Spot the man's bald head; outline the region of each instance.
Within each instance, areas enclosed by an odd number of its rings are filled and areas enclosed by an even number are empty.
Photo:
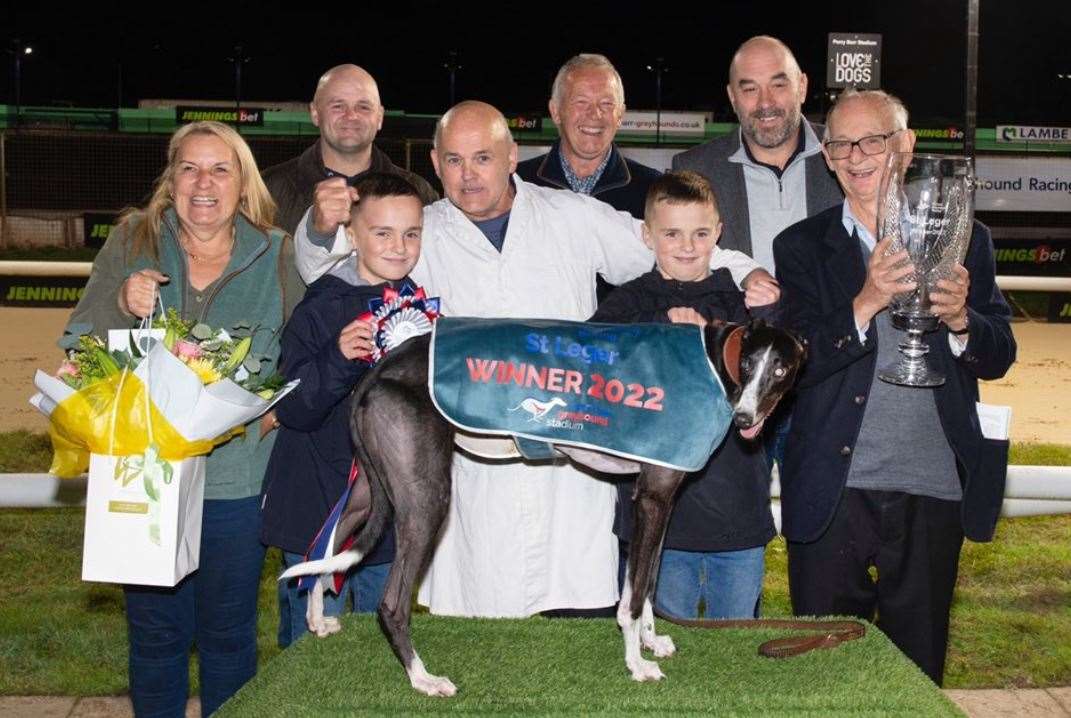
[[[373,142],[382,124],[384,114],[376,82],[370,74],[356,65],[346,64],[331,68],[320,77],[310,108],[312,123],[320,129],[324,162],[337,171],[344,171],[347,163],[358,157],[366,158],[361,164],[365,164]]]
[[[781,166],[788,158],[796,145],[802,119],[802,106],[807,94],[807,76],[803,74],[790,50],[778,39],[767,36],[756,36],[743,43],[734,55],[730,68],[727,94],[740,123],[742,134],[750,149],[760,161]]]
[[[797,61],[790,49],[780,40],[771,36],[760,35],[750,38],[741,45],[734,54],[729,69],[729,81],[731,86],[738,76],[738,71],[742,63],[745,64],[754,59],[776,58],[783,66],[791,79],[797,81],[802,73]]]
[[[313,100],[314,104],[324,96],[325,92],[329,93],[330,89],[334,84],[343,83],[354,83],[364,86],[374,97],[376,104],[380,104],[378,86],[374,78],[365,69],[353,64],[341,64],[330,69],[323,73],[317,83]]]
[[[466,101],[454,106],[442,116],[436,126],[431,158],[437,174],[441,180],[447,198],[470,219],[477,222],[502,216],[512,205],[513,192],[510,183],[510,176],[516,169],[517,147],[511,136],[508,125],[502,113],[489,104],[476,101]]]
[[[503,114],[496,108],[488,103],[472,100],[468,100],[457,104],[444,113],[436,125],[433,137],[433,147],[438,148],[445,133],[452,127],[456,127],[468,129],[474,127],[482,127],[488,130],[496,141],[512,141],[512,136],[507,122]]]

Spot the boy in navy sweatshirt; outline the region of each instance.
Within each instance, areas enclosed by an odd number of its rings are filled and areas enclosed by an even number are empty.
[[[704,468],[685,477],[678,494],[665,539],[655,597],[656,609],[663,614],[683,618],[697,618],[701,599],[707,618],[755,618],[763,582],[765,546],[776,534],[770,510],[769,474],[760,442],[748,442],[732,429]],[[590,320],[614,323],[670,322],[704,325],[713,321],[743,323],[754,317],[771,318],[778,296],[765,290],[751,290],[745,295],[738,290],[727,269],[710,271],[710,258],[722,227],[715,198],[708,181],[696,173],[688,171],[664,174],[650,186],[645,209],[644,240],[656,255],[656,269],[612,291]],[[633,528],[633,482],[620,483],[615,530],[622,542],[629,541]]]
[[[419,257],[423,219],[421,195],[404,178],[379,172],[360,179],[353,188],[357,197],[347,230],[358,254],[311,284],[282,334],[280,371],[288,380],[299,378],[302,384],[274,409],[281,428],[264,478],[262,542],[282,549],[286,566],[299,563],[347,485],[354,451],[350,435],[350,394],[369,366],[367,358],[372,326],[356,318],[371,309],[370,302],[382,297],[387,286],[400,287]],[[324,617],[336,617],[346,609],[351,597],[356,611],[373,612],[379,604],[394,554],[394,539],[391,527],[364,561],[349,573],[339,595],[324,594]],[[306,632],[307,592],[299,592],[295,580],[279,585],[280,620],[278,642],[283,649]]]

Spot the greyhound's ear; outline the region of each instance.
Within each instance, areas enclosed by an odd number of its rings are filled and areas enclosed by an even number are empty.
[[[808,339],[798,332],[794,330],[787,330],[794,340],[795,339],[801,348],[802,352],[802,358],[806,358],[808,354],[809,346]]]

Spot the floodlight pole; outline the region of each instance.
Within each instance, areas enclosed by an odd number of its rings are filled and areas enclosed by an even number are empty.
[[[457,50],[450,50],[448,54],[448,61],[442,65],[448,71],[449,79],[449,107],[453,107],[456,102],[456,73],[463,67],[458,62],[458,54]]]
[[[656,97],[656,145],[660,144],[661,136],[661,120],[662,98],[662,74],[669,71],[664,62],[664,58],[658,57],[653,65],[647,65],[647,69],[655,73]]]
[[[236,118],[236,124],[241,124],[237,121],[240,113],[241,97],[241,83],[242,65],[248,62],[250,58],[244,55],[243,50],[243,46],[241,44],[234,46],[234,56],[226,59],[234,64],[235,74],[235,96]]]
[[[965,88],[966,86],[964,136],[964,153],[967,158],[973,159],[975,155],[976,141],[977,109],[978,51],[978,36],[979,0],[967,0],[967,46]]]
[[[11,41],[12,48],[8,51],[14,56],[14,85],[16,110],[14,123],[16,127],[20,124],[21,110],[21,64],[23,55],[29,55],[33,52],[33,48],[24,44],[20,38],[16,38]]]

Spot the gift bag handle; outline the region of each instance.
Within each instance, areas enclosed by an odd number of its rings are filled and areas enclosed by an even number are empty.
[[[141,320],[138,329],[138,335],[132,340],[145,357],[151,347],[151,338],[150,334],[156,307],[159,305],[161,316],[164,312],[161,297],[158,293],[149,314]],[[121,372],[112,408],[109,432],[109,455],[114,455],[114,445],[119,399],[127,376],[130,369],[125,365]],[[150,365],[146,362],[145,369],[145,388],[143,395],[145,410],[148,445],[154,444],[154,436],[152,428],[152,418],[149,394],[150,378]]]

